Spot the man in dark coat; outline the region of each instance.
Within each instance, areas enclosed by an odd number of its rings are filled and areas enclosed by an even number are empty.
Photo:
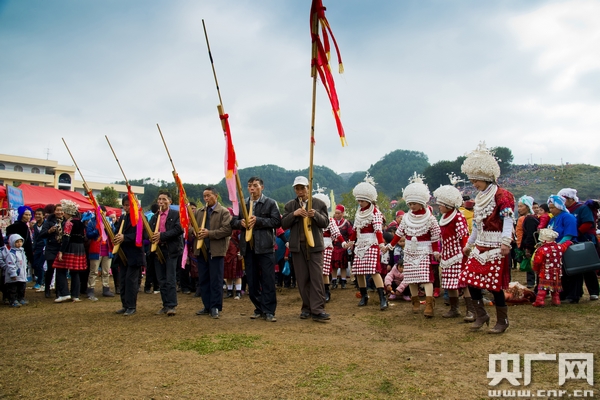
[[[119,245],[125,255],[126,261],[125,265],[119,257],[115,258],[120,264],[119,270],[120,278],[120,295],[122,304],[122,308],[115,313],[129,316],[136,313],[137,296],[139,288],[139,283],[140,269],[145,263],[145,255],[143,247],[140,241],[140,247],[136,243],[136,237],[137,227],[132,225],[130,213],[130,201],[128,197],[123,197],[122,204],[125,214],[122,214],[115,227],[119,232],[122,223],[123,225],[122,233],[115,234],[114,241],[114,245]],[[141,224],[144,222],[140,219],[137,223]]]
[[[154,263],[159,284],[163,308],[158,311],[157,314],[165,314],[173,317],[176,313],[177,300],[176,275],[177,263],[179,258],[183,252],[183,230],[180,224],[179,212],[169,209],[172,201],[169,192],[159,194],[157,201],[159,208],[158,212],[152,217],[149,223],[153,233],[151,238],[151,242],[157,245],[164,257],[164,264],[159,258],[155,252],[150,256],[154,258]],[[158,231],[155,230],[158,224]]]

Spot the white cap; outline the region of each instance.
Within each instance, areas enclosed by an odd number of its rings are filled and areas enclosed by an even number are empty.
[[[292,186],[294,187],[298,185],[309,186],[309,183],[307,178],[303,176],[297,176],[294,181],[293,185]]]

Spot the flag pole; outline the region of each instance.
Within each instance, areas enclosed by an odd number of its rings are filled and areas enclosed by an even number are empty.
[[[106,140],[121,171],[127,186],[129,192],[131,189],[131,187],[118,158],[107,136],[105,135]],[[149,238],[151,238],[154,232],[153,232],[145,215],[142,211],[141,215],[145,230]],[[164,257],[160,248],[156,247],[154,251],[151,249],[152,252],[156,252],[157,255],[160,262],[163,264],[165,263]],[[158,227],[158,220],[157,225]]]
[[[312,61],[311,66],[312,88],[311,122],[310,129],[310,145],[309,168],[308,180],[309,184],[308,189],[308,197],[307,210],[312,209],[312,195],[313,181],[315,133],[316,107],[316,98],[317,76],[316,64],[317,54],[317,44],[315,36],[318,36],[318,18],[315,12],[312,16],[311,32],[312,40]],[[303,217],[303,223],[307,246],[314,247],[314,238],[312,232],[312,219],[309,217]]]
[[[163,135],[160,127],[157,122],[157,127],[166,151],[170,161],[173,169],[172,173],[179,190],[182,194],[185,203],[184,205],[180,204],[180,207],[184,206],[187,210],[190,217],[190,221],[197,238],[201,227],[203,230],[205,221],[204,219],[202,225],[203,226],[199,227],[193,212],[192,211],[189,200],[186,193],[182,183],[177,172],[169,150]],[[206,249],[203,245],[204,245],[204,239],[198,239],[196,247],[197,249],[201,249],[201,247],[206,260],[207,256]]]
[[[219,99],[219,104],[217,107],[223,131],[226,135],[227,123],[227,116],[225,113],[215,68],[205,24],[204,19],[202,19],[202,23],[207,47],[209,57]],[[249,225],[249,218],[251,217],[251,213],[249,213],[245,203],[241,182],[239,177],[239,173],[235,173],[235,181],[242,212],[247,226]],[[252,236],[252,229],[246,229],[246,242],[250,243]],[[237,166],[237,159],[236,161],[236,168]]]
[[[99,205],[96,200],[92,190],[90,189],[75,160],[64,138],[61,138],[76,168],[82,179],[83,183],[83,189],[87,192],[88,196],[88,200],[92,206],[95,210],[99,209]],[[114,241],[114,234],[112,228],[105,215],[103,211],[100,208],[100,216],[106,232],[112,244]],[[121,250],[115,246],[113,249],[113,253],[117,253],[122,262],[126,265],[127,261],[125,255],[122,250]]]

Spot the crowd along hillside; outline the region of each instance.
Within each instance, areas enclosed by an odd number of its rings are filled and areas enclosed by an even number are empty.
[[[577,188],[580,199],[600,198],[600,167],[583,164],[551,165],[512,165],[513,156],[510,149],[500,146],[494,150],[503,174],[498,183],[512,192],[517,198],[525,194],[532,196],[539,202],[544,202],[550,194],[554,194],[563,187]],[[370,166],[368,171],[377,184],[378,191],[384,196],[382,201],[401,200],[402,190],[408,183],[410,177],[415,173],[423,175],[431,191],[440,186],[450,184],[449,175],[454,174],[459,182],[457,186],[467,195],[475,195],[474,190],[468,181],[467,177],[460,173],[460,167],[465,157],[459,157],[454,160],[445,160],[430,164],[425,153],[400,149],[392,151]],[[252,176],[260,176],[265,182],[264,194],[283,204],[295,196],[291,184],[297,175],[308,175],[308,170],[288,170],[275,165],[262,165],[239,169],[240,178],[245,191],[245,182]],[[351,192],[353,187],[365,178],[367,171],[337,173],[327,166],[314,166],[314,188],[322,187],[328,195],[333,189],[336,203],[345,204],[352,201]],[[160,190],[169,190],[177,203],[176,187],[174,182],[158,181],[146,178],[137,180],[130,180],[131,184],[145,186],[145,192],[141,200],[146,210],[156,199]],[[189,199],[201,203],[203,190],[208,186],[215,186],[221,195],[223,204],[229,205],[224,179],[216,183],[198,184],[184,184]]]

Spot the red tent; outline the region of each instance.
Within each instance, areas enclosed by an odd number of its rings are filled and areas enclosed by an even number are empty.
[[[30,207],[34,210],[38,208],[42,208],[49,204],[59,204],[61,199],[67,199],[78,203],[80,212],[92,210],[92,206],[88,200],[88,198],[77,192],[54,189],[55,188],[27,185],[28,184],[23,184],[18,187],[22,192],[25,205]],[[0,204],[2,204],[2,208],[7,208],[6,189],[5,187],[0,185]],[[114,210],[119,217],[121,213],[121,210],[117,208],[107,207],[108,211]]]

